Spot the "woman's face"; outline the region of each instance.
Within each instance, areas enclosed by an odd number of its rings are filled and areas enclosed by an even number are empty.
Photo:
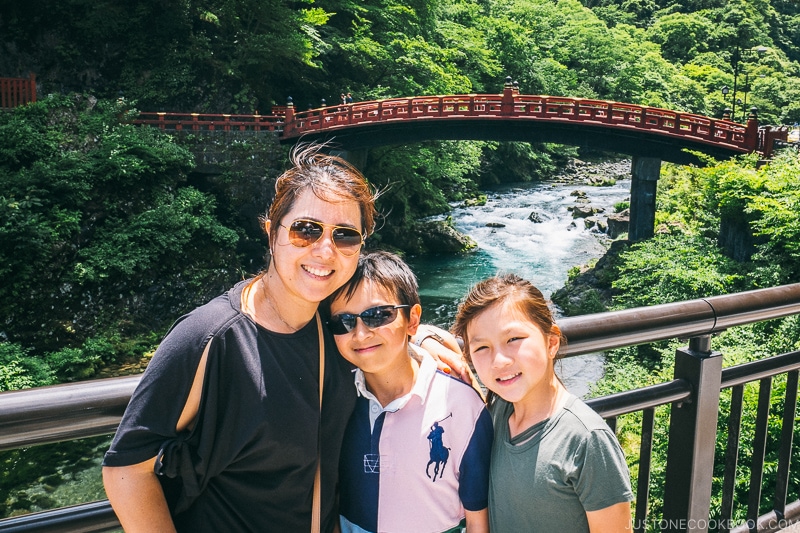
[[[275,296],[290,298],[299,302],[318,303],[328,296],[345,283],[353,274],[357,265],[359,253],[348,256],[343,255],[336,247],[333,241],[330,225],[352,228],[363,234],[360,206],[356,201],[347,199],[325,200],[319,198],[311,190],[304,190],[297,198],[293,206],[280,221],[268,220],[266,228],[268,235],[275,229],[276,235],[270,244],[272,258],[269,269],[277,274],[283,286],[284,294]],[[287,227],[300,218],[326,224],[322,237],[317,241],[306,247],[297,247],[290,242]],[[272,223],[279,226],[273,228]]]

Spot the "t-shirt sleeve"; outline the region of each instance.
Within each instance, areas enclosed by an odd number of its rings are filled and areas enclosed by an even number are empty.
[[[597,511],[616,504],[633,500],[633,495],[630,484],[630,476],[623,452],[614,434],[609,429],[594,429],[589,432],[581,450],[583,462],[577,473],[575,484],[575,489],[583,506],[586,511]]]
[[[469,511],[478,511],[488,507],[489,470],[493,437],[493,429],[491,417],[487,409],[483,408],[476,422],[474,431],[462,459],[459,478],[459,496],[465,509]]]
[[[157,349],[133,394],[110,446],[104,457],[103,466],[127,466],[140,463],[156,456],[164,442],[177,437],[176,426],[184,407],[205,346],[211,337],[209,325],[201,313],[192,313],[177,320]]]

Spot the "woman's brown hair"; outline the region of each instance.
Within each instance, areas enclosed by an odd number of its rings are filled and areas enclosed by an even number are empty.
[[[361,214],[361,231],[365,239],[374,231],[377,214],[375,204],[378,194],[370,185],[360,171],[342,158],[325,153],[326,145],[317,143],[296,145],[290,155],[292,166],[277,178],[275,185],[275,197],[264,219],[273,221],[269,237],[271,243],[275,240],[279,227],[279,223],[292,208],[297,198],[307,190],[312,191],[314,195],[323,200],[332,202],[345,201],[355,201],[359,206]]]

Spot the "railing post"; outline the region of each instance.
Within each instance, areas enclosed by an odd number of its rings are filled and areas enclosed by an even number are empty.
[[[758,151],[758,144],[759,130],[758,111],[756,107],[752,107],[749,115],[747,119],[745,136],[744,137],[744,145],[751,151]],[[765,158],[770,157],[772,149],[771,139],[768,146],[761,147]]]
[[[673,404],[671,411],[665,484],[663,520],[660,524],[662,531],[674,532],[701,533],[708,532],[717,423],[720,393],[722,365],[722,353],[710,351],[710,334],[691,338],[689,347],[676,350],[674,378],[688,380],[694,390],[692,401],[681,404]]]
[[[29,75],[29,91],[28,102],[32,103],[37,101],[37,97],[36,76],[32,71]]]
[[[514,111],[514,103],[515,97],[512,79],[509,75],[505,80],[504,88],[501,103],[501,115],[512,115]]]
[[[295,127],[294,123],[295,119],[294,117],[295,113],[292,97],[290,95],[287,99],[285,115],[284,114],[283,129],[282,136],[285,136],[292,132]]]

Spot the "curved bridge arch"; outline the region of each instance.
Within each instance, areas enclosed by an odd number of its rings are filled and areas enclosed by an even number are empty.
[[[698,158],[685,150],[698,151],[719,159],[754,151],[758,148],[759,133],[757,119],[753,114],[746,125],[699,115],[625,103],[564,97],[523,95],[508,87],[501,95],[478,94],[397,98],[334,106],[298,112],[290,104],[287,108],[280,142],[286,144],[306,140],[328,140],[345,150],[357,150],[380,146],[428,140],[485,140],[547,142],[591,147],[641,157],[652,157],[681,164],[698,163]]]
[[[308,140],[330,141],[333,148],[346,152],[366,154],[368,148],[428,140],[489,140],[555,143],[591,147],[633,156],[629,240],[639,240],[653,236],[656,190],[662,161],[684,164],[704,164],[695,152],[703,153],[720,160],[736,155],[757,151],[764,157],[770,157],[774,141],[787,139],[786,128],[759,127],[754,108],[745,125],[727,120],[633,104],[589,99],[520,94],[513,84],[506,83],[502,94],[476,94],[396,98],[332,106],[297,112],[290,101],[288,105],[274,108],[271,115],[219,115],[167,113],[142,113],[134,123],[156,126],[163,130],[202,132],[266,132],[278,138],[281,144],[292,144]]]

